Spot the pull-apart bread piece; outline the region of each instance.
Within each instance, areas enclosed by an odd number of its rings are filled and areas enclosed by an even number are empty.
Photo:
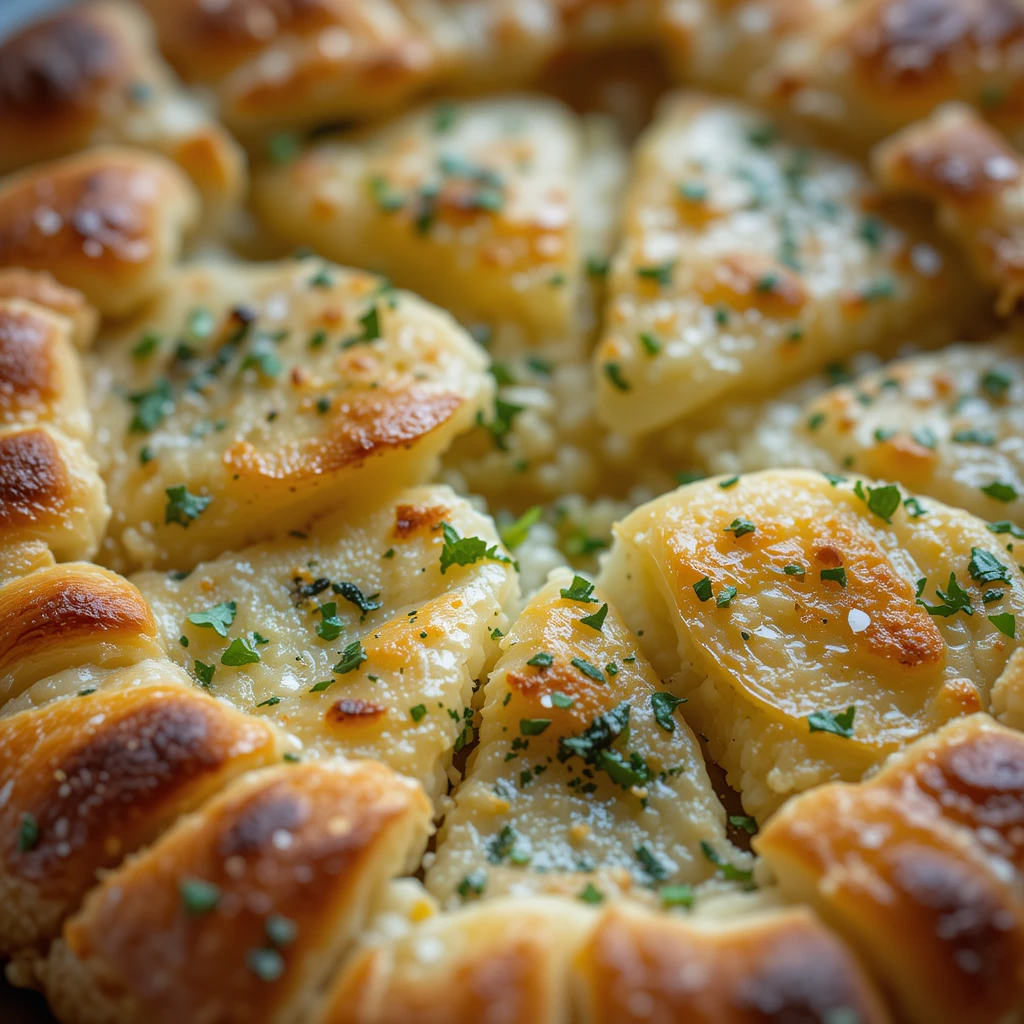
[[[991,693],[1024,635],[1024,582],[1015,561],[983,521],[953,508],[904,496],[896,485],[794,470],[710,480],[685,487],[637,509],[615,528],[615,541],[600,581],[635,632],[656,671],[687,702],[686,716],[707,739],[710,756],[725,769],[749,812],[761,820],[790,795],[832,779],[856,780],[891,752],[959,715],[988,708]]]
[[[100,144],[129,144],[156,150],[180,164],[217,214],[240,199],[245,184],[245,161],[241,149],[196,100],[186,94],[158,52],[148,18],[132,4],[118,0],[91,0],[62,9],[20,30],[0,43],[0,135],[5,141],[0,157],[0,172],[7,172]]]
[[[64,316],[23,298],[0,298],[0,560],[6,573],[33,547],[46,548],[58,559],[89,558],[97,552],[110,515],[96,464],[85,448],[91,433],[91,417],[85,403],[85,387],[79,357],[73,341],[76,325]],[[9,280],[12,292],[33,293],[32,283],[23,275],[21,282]],[[62,290],[43,281],[44,290]]]
[[[911,126],[876,148],[872,160],[881,185],[892,192],[923,198],[936,204],[940,226],[965,249],[978,276],[999,290],[999,311],[1011,313],[1024,290],[1024,159],[972,109],[955,105],[939,110],[927,120]]]
[[[71,339],[77,350],[84,350],[90,347],[95,339],[99,321],[98,312],[79,290],[61,285],[49,272],[28,270],[17,267],[0,268],[0,300],[20,299],[51,311],[67,319],[71,326]]]
[[[933,497],[993,522],[992,531],[1024,536],[1013,524],[1024,524],[1024,342],[1010,336],[990,343],[950,346],[937,353],[920,355],[895,362],[825,392],[802,408],[791,439],[773,452],[776,466],[807,461],[841,473],[862,473],[877,478],[897,481],[913,492]]]
[[[481,322],[495,330],[512,323],[533,340],[558,338],[570,333],[586,287],[587,223],[601,216],[594,211],[614,202],[614,195],[594,195],[617,155],[607,133],[587,132],[583,121],[553,99],[522,96],[426,106],[379,127],[316,143],[289,163],[264,170],[256,179],[255,205],[264,223],[285,241],[308,244],[330,259],[375,270],[451,310],[465,322]]]
[[[185,238],[198,221],[199,202],[192,184],[176,166],[157,154],[127,148],[103,147],[33,167],[0,180],[0,267],[50,271],[63,285],[81,290],[103,315],[122,316],[135,311],[167,283],[169,266],[179,258]]]
[[[133,1024],[141,1020],[170,1024],[186,1021],[239,1021],[290,1024],[305,1021],[339,962],[363,927],[393,876],[417,864],[430,826],[430,806],[420,787],[378,764],[340,762],[281,766],[247,774],[117,870],[110,872],[66,925],[42,972],[51,1006],[64,1024]]]
[[[307,539],[291,537],[202,563],[188,575],[144,573],[134,579],[151,605],[166,651],[214,693],[243,710],[268,717],[295,736],[303,756],[320,757],[335,754],[376,758],[423,782],[435,799],[444,794],[453,748],[460,749],[472,736],[469,708],[474,684],[508,624],[507,614],[518,596],[511,558],[502,549],[492,522],[444,486],[403,491],[395,500],[357,517],[347,514],[321,520]]]
[[[725,813],[713,792],[697,742],[677,707],[683,702],[663,688],[632,635],[602,594],[583,578],[560,570],[526,607],[502,643],[503,652],[485,688],[479,739],[442,830],[435,862],[427,874],[427,887],[444,902],[514,892],[543,891],[595,898],[630,892],[645,899],[645,889],[674,891],[713,876],[717,866],[730,880],[750,879],[749,857],[730,846],[725,837]]]
[[[599,912],[581,902],[534,897],[488,901],[391,931],[351,957],[316,1024],[493,1024],[639,1024],[643,1022],[702,1024],[754,1024],[765,1020],[886,1024],[890,1019],[874,988],[851,953],[805,909],[757,911],[728,920],[687,919],[668,914],[655,915],[623,902]]]
[[[718,67],[730,67],[713,56],[713,35],[697,35],[697,47],[711,59],[702,60],[715,87],[743,91],[753,100],[810,125],[830,142],[861,153],[884,137],[929,113],[942,103],[957,100],[977,106],[985,116],[1016,140],[1022,139],[1021,101],[1024,96],[1024,11],[1016,0],[866,0],[860,3],[836,2],[795,4],[761,0],[736,17],[734,7],[726,1],[712,0],[712,33],[741,34],[743,29],[759,43],[761,58],[741,69],[730,84],[714,75]],[[681,22],[689,21],[689,4],[669,3]]]
[[[74,695],[0,718],[0,776],[4,781],[4,798],[0,813],[3,848],[0,858],[0,955],[24,961],[44,955],[65,917],[76,910],[101,873],[158,836],[181,814],[199,806],[236,774],[280,760],[280,745],[272,725],[236,712],[193,687],[185,673],[165,660],[109,672],[100,687],[82,686]]]
[[[158,302],[104,343],[95,356],[93,407],[97,421],[96,453],[115,512],[102,558],[117,567],[189,567],[224,550],[307,527],[311,517],[344,506],[351,508],[378,503],[403,486],[429,477],[438,456],[458,432],[469,429],[491,400],[492,386],[483,352],[447,315],[408,294],[391,290],[381,278],[308,259],[267,265],[199,264],[178,270]]]
[[[959,259],[910,211],[884,205],[863,171],[849,160],[781,138],[775,125],[750,108],[690,95],[671,97],[638,145],[625,205],[623,239],[612,265],[604,331],[593,358],[599,415],[619,433],[638,434],[737,395],[777,388],[863,349],[895,351],[900,343],[935,344],[954,339],[957,325],[980,308],[984,297]]]
[[[857,947],[895,1001],[904,1019],[915,1024],[986,1024],[1019,1019],[1024,998],[1024,734],[999,725],[983,714],[953,722],[894,757],[870,782],[859,785],[831,784],[789,801],[754,843],[790,898],[813,903],[841,934]]]

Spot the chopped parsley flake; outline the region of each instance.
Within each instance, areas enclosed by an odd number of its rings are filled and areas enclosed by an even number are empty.
[[[1010,613],[1001,613],[987,617],[989,621],[1000,632],[1011,639],[1016,639],[1016,625],[1015,616]]]
[[[712,584],[709,577],[705,576],[702,579],[693,584],[693,589],[700,601],[705,602],[711,599],[712,595]]]
[[[729,815],[728,819],[729,823],[732,827],[751,835],[755,834],[757,830],[757,824],[755,818],[745,815]]]
[[[720,481],[718,485],[721,489],[729,489],[739,481],[739,475],[734,475]]]
[[[607,680],[601,670],[587,660],[575,656],[571,661],[572,665],[585,675],[595,681],[603,683]]]
[[[946,590],[936,587],[936,593],[942,604],[932,605],[923,600],[921,596],[927,581],[923,579],[919,581],[917,593],[917,604],[925,608],[928,613],[934,616],[948,617],[962,611],[967,615],[974,615],[969,593],[959,583],[955,577],[955,573],[951,572]]]
[[[681,907],[690,908],[694,901],[694,893],[691,885],[683,883],[675,885],[664,885],[657,891],[663,908]]]
[[[18,835],[17,845],[19,853],[27,853],[37,846],[39,839],[39,827],[35,817],[25,812],[21,818]]]
[[[276,949],[261,949],[248,950],[246,961],[249,970],[262,981],[269,983],[275,982],[283,975],[285,968],[284,959]]]
[[[822,569],[819,574],[822,581],[833,581],[838,582],[841,588],[847,587],[847,579],[845,567],[841,566],[833,568]]]
[[[320,606],[319,611],[323,620],[316,625],[316,634],[325,641],[334,641],[345,629],[344,623],[337,617],[337,602],[329,602]]]
[[[200,681],[204,686],[210,686],[212,682],[216,666],[212,664],[207,664],[197,659],[194,663],[195,674]]]
[[[527,661],[527,665],[538,667],[550,667],[553,663],[553,656],[545,652],[539,652],[532,657]]]
[[[669,868],[645,842],[634,848],[635,856],[640,863],[645,873],[654,881],[661,881],[668,877],[670,872]]]
[[[214,910],[218,906],[221,896],[221,891],[219,887],[212,883],[197,878],[185,878],[179,884],[179,893],[187,915],[192,917],[204,915]]]
[[[525,719],[520,719],[520,731],[522,735],[529,736],[541,735],[551,724],[551,720],[544,718]]]
[[[505,547],[511,550],[515,550],[526,540],[531,527],[541,520],[543,512],[542,507],[538,505],[529,509],[514,521],[499,528],[499,534]]]
[[[983,549],[972,547],[971,558],[969,565],[969,572],[972,578],[980,584],[1001,581],[1008,584],[1013,583],[1009,568],[1001,563],[994,555]]]
[[[638,266],[635,271],[637,278],[654,281],[658,286],[665,286],[671,283],[675,264],[675,260],[668,260],[662,263],[646,266]]]
[[[731,881],[749,881],[752,877],[752,871],[748,869],[741,869],[723,859],[706,840],[702,840],[700,845],[703,854],[707,860],[714,864],[724,879]]]
[[[602,631],[604,622],[608,612],[608,606],[606,602],[595,612],[589,615],[581,617],[580,622],[598,631]]]
[[[574,698],[559,691],[556,691],[551,695],[552,705],[559,708],[564,709],[572,707],[575,702]]]
[[[594,886],[592,882],[588,882],[582,891],[578,894],[577,898],[589,904],[600,904],[605,898],[601,891]]]
[[[674,712],[677,707],[686,702],[686,698],[680,698],[663,691],[656,691],[651,694],[650,700],[656,723],[664,730],[670,733],[675,732],[676,724],[674,717]]]
[[[341,660],[332,668],[332,672],[339,675],[351,673],[369,658],[363,649],[360,639],[347,644],[343,650]]]
[[[562,598],[582,603],[598,603],[593,596],[594,584],[579,575],[574,575],[573,579],[569,587],[560,589],[560,594]]]
[[[845,738],[853,738],[853,725],[856,712],[856,706],[850,706],[841,712],[817,711],[811,713],[807,718],[810,732],[827,732]]]
[[[722,608],[729,608],[732,599],[737,595],[737,588],[731,585],[723,588],[716,597],[716,606]]]
[[[159,378],[150,390],[128,395],[129,400],[136,408],[128,430],[133,433],[149,433],[156,429],[173,409],[174,405],[170,382],[165,378]]]
[[[464,900],[481,895],[485,889],[487,877],[486,872],[478,870],[468,874],[462,879],[457,887],[457,891],[460,897]]]
[[[790,563],[783,567],[783,571],[786,575],[797,576],[801,577],[805,576],[806,570],[804,566],[794,563]]]
[[[218,635],[227,638],[228,629],[232,624],[235,618],[237,606],[235,601],[228,601],[216,605],[204,611],[191,613],[187,617],[187,621],[199,627],[213,628]]]
[[[165,489],[168,501],[165,507],[165,524],[176,523],[186,528],[211,504],[213,498],[209,496],[195,495],[188,491],[185,485],[180,485]]]
[[[414,706],[410,707],[409,712],[413,722],[418,723],[427,715],[427,707],[423,704],[419,704]]]
[[[246,638],[236,638],[229,646],[221,656],[221,664],[230,667],[236,667],[260,662],[260,655]]]
[[[1009,521],[1003,521],[991,522],[987,527],[993,534],[1008,534],[1017,539],[1024,540],[1024,529]]]
[[[728,527],[723,528],[723,532],[732,532],[737,539],[745,534],[755,532],[756,526],[750,520],[740,517],[733,520]]]
[[[892,515],[901,506],[902,498],[898,486],[892,484],[874,488],[869,486],[865,487],[859,479],[854,485],[854,492],[861,500],[865,502],[869,510],[889,524],[892,524]]]
[[[379,594],[364,595],[359,587],[354,583],[344,581],[331,584],[332,592],[356,606],[363,614],[380,609],[383,605],[382,601],[378,600]]]
[[[1013,501],[1018,497],[1018,493],[1014,486],[1004,482],[994,481],[980,488],[980,490],[988,496],[996,500],[1006,503]]]
[[[442,523],[444,542],[440,557],[440,571],[443,576],[452,565],[467,566],[482,560],[488,560],[510,564],[511,559],[501,554],[496,545],[489,546],[483,539],[476,537],[461,537],[457,531],[447,523]]]
[[[618,390],[625,392],[631,390],[631,385],[622,375],[621,367],[618,362],[610,361],[603,364],[603,368],[605,375],[613,386]]]

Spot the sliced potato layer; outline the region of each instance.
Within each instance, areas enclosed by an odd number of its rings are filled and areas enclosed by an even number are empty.
[[[724,767],[748,810],[760,818],[791,794],[833,778],[855,780],[890,752],[955,716],[988,707],[990,693],[1024,633],[1024,581],[1014,559],[981,520],[933,501],[906,499],[896,486],[801,471],[778,471],[711,480],[685,487],[636,510],[621,523],[601,581],[634,630],[642,630],[642,646],[663,679],[673,676],[673,692],[688,698],[687,715],[707,738],[712,757]]]
[[[270,265],[201,264],[181,270],[159,303],[102,344],[92,368],[97,425],[96,452],[115,513],[103,557],[116,566],[189,567],[224,550],[307,527],[311,517],[342,506],[364,506],[432,473],[435,458],[459,431],[469,428],[492,394],[484,355],[448,316],[405,293],[394,292],[375,276],[302,260]]]
[[[435,798],[444,793],[452,750],[469,726],[466,716],[475,680],[507,622],[506,611],[515,599],[517,586],[510,559],[501,548],[492,523],[444,487],[407,490],[395,501],[359,518],[340,517],[322,521],[308,539],[288,538],[200,564],[189,575],[144,573],[134,579],[151,605],[167,652],[213,692],[245,711],[268,716],[297,738],[301,756],[347,755],[382,759],[398,770],[423,781]]]
[[[480,739],[444,824],[436,861],[427,876],[427,887],[443,900],[526,891],[589,892],[595,900],[612,894],[701,881],[715,873],[717,863],[732,878],[749,878],[745,856],[726,843],[724,812],[714,794],[695,738],[677,710],[680,700],[664,690],[632,635],[600,593],[584,579],[562,570],[531,600],[502,644],[504,651],[485,689]]]
[[[604,335],[594,356],[599,412],[608,425],[625,434],[640,433],[739,394],[778,387],[863,349],[884,347],[891,353],[902,340],[935,344],[950,339],[958,321],[978,306],[978,289],[960,262],[911,217],[883,207],[864,174],[853,162],[782,139],[776,126],[751,109],[692,96],[672,97],[639,145],[625,211],[623,243],[613,263]]]

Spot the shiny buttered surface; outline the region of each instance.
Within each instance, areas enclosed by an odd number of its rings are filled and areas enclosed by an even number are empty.
[[[0,957],[12,984],[41,989],[60,1024],[1010,1024],[1024,1020],[1024,344],[1017,315],[1024,277],[1021,176],[1024,15],[1016,0],[857,0],[853,3],[572,0],[84,0],[0,40],[0,721]]]

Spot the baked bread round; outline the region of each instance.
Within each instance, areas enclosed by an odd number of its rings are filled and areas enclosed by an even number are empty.
[[[1024,330],[1021,323],[1024,12],[1019,0],[753,0],[81,0],[0,40],[0,776],[0,955],[9,984],[40,990],[58,1024],[1010,1024],[1024,1021]]]

